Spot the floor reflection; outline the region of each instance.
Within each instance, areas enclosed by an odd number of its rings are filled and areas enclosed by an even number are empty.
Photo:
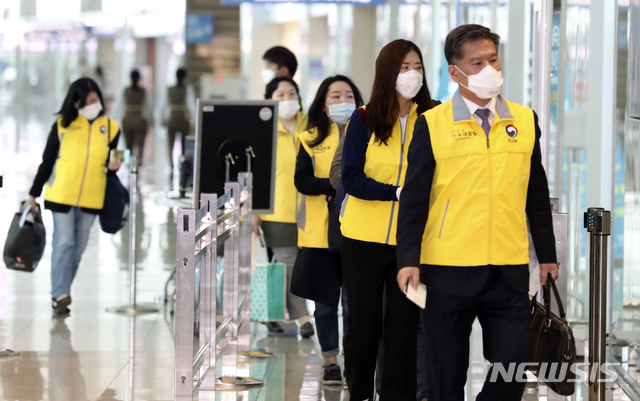
[[[57,316],[52,319],[52,327],[50,331],[49,366],[48,372],[49,378],[48,396],[50,401],[86,400],[87,396],[86,385],[84,376],[80,372],[81,365],[78,353],[74,351],[71,340],[71,332],[65,322],[66,317],[62,316]]]
[[[116,397],[116,391],[113,389],[106,389],[100,396],[97,401],[122,401],[121,399],[117,398]]]
[[[0,377],[3,390],[3,399],[8,400],[14,400],[35,401],[43,399],[44,391],[44,380],[41,372],[42,366],[36,352],[23,352],[20,357],[14,357],[4,358],[0,364]]]

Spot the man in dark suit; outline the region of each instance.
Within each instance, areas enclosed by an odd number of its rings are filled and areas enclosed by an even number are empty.
[[[480,25],[463,25],[450,32],[444,45],[451,78],[460,85],[452,99],[426,112],[418,119],[409,151],[406,181],[401,193],[397,236],[398,284],[404,291],[410,278],[415,289],[421,280],[428,290],[426,308],[421,312],[428,364],[428,401],[463,400],[469,360],[469,337],[474,319],[478,318],[482,326],[484,357],[492,363],[502,363],[506,370],[510,364],[527,362],[530,331],[530,317],[527,218],[540,264],[542,285],[546,283],[549,272],[555,280],[558,274],[547,179],[542,165],[539,139],[541,134],[535,113],[529,108],[507,101],[499,94],[502,83],[501,67],[498,55],[499,36]],[[505,382],[500,374],[497,382],[486,380],[477,401],[521,400],[526,383],[517,381]]]

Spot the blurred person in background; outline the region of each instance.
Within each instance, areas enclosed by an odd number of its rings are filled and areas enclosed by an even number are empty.
[[[103,207],[107,180],[107,174],[115,174],[122,163],[117,159],[109,159],[111,149],[116,149],[121,133],[119,125],[104,114],[104,102],[98,85],[91,78],[82,78],[71,84],[56,121],[52,126],[38,171],[24,207],[28,205],[35,211],[36,198],[40,196],[43,186],[46,186],[44,201],[45,208],[52,211],[54,227],[52,245],[51,279],[52,283],[52,307],[55,314],[64,314],[69,312],[68,307],[71,303],[71,287],[88,240],[91,226]]]
[[[164,123],[167,127],[168,131],[169,164],[171,171],[169,174],[169,181],[171,182],[173,175],[173,151],[177,134],[180,133],[181,149],[181,154],[185,154],[185,140],[186,136],[191,135],[191,124],[196,111],[196,97],[193,87],[186,84],[187,71],[183,68],[179,68],[176,73],[177,84],[167,89],[166,105],[161,108],[164,113]]]
[[[152,123],[153,113],[152,96],[147,93],[146,89],[139,85],[140,79],[140,75],[139,71],[134,69],[130,75],[131,85],[124,90],[122,99],[114,115],[117,119],[122,115],[122,126],[127,148],[132,151],[132,155],[136,155],[140,164],[142,160],[147,133]]]
[[[265,84],[266,85],[276,78],[287,76],[292,77],[295,75],[298,65],[295,55],[288,49],[282,46],[275,46],[266,51],[263,56],[264,65],[265,67],[262,72],[262,77]]]
[[[260,236],[260,226],[264,233],[266,245],[271,249],[277,262],[285,264],[287,269],[287,283],[291,283],[291,276],[298,252],[298,246],[296,219],[296,213],[298,194],[294,182],[294,177],[296,165],[296,137],[305,129],[302,125],[301,106],[298,85],[288,76],[273,79],[266,87],[265,99],[278,100],[279,128],[277,143],[276,175],[275,182],[275,200],[274,215],[253,216],[253,231]],[[314,328],[310,322],[305,300],[288,292],[287,297],[287,309],[290,319],[297,319],[300,326],[299,332],[303,338],[308,338],[315,334]],[[266,324],[271,334],[281,334],[285,332],[277,322],[271,322]]]
[[[315,301],[315,310],[314,314],[318,337],[325,363],[323,383],[329,385],[341,385],[343,380],[337,357],[340,351],[338,304],[341,298],[343,311],[343,329],[347,329],[347,296],[342,278],[342,267],[340,261],[339,245],[340,241],[339,228],[335,227],[336,232],[331,232],[332,221],[338,221],[334,203],[336,194],[329,180],[329,172],[332,160],[340,139],[344,134],[347,121],[355,109],[363,105],[363,100],[358,89],[349,78],[341,75],[326,78],[321,84],[309,109],[307,130],[297,137],[298,149],[295,176],[295,184],[302,197],[297,218],[299,251],[295,269],[300,272],[314,271],[311,275],[304,276],[303,285],[308,291],[306,297]],[[322,276],[322,281],[315,279]]]

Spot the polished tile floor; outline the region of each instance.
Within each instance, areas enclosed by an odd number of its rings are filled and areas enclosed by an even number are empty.
[[[37,270],[31,274],[0,269],[0,345],[21,352],[20,356],[0,357],[0,396],[7,400],[102,400],[171,400],[173,392],[173,366],[174,350],[173,321],[165,306],[153,302],[164,292],[164,285],[175,263],[175,215],[179,203],[165,198],[166,133],[158,128],[147,144],[147,158],[140,175],[141,200],[137,206],[138,252],[137,298],[139,303],[158,308],[158,312],[132,317],[105,312],[106,308],[127,304],[129,300],[128,279],[128,229],[114,236],[102,233],[98,223],[93,226],[88,247],[73,286],[71,312],[68,317],[52,317],[50,302],[50,264],[52,219],[49,212],[43,213],[48,234],[46,252]],[[264,387],[240,393],[218,392],[216,400],[262,400],[269,401],[320,400],[335,401],[348,400],[348,392],[339,387],[322,387],[323,363],[317,338],[303,339],[297,335],[270,337],[262,325],[252,324],[252,347],[265,349],[276,354],[273,359],[259,360],[243,366],[251,375],[264,380]],[[33,109],[20,111],[23,123],[17,124],[13,107],[0,104],[0,136],[2,147],[0,170],[5,176],[4,188],[0,189],[0,244],[3,244],[12,214],[25,197],[39,163],[51,122],[51,106],[36,104]],[[474,400],[482,385],[488,366],[482,357],[481,331],[477,323],[471,337],[472,352],[466,392],[468,400]],[[547,399],[533,382],[523,399],[530,400]],[[581,387],[571,400],[586,400],[586,391]],[[625,399],[618,390],[612,399]],[[127,178],[123,171],[122,178],[126,186]],[[46,113],[33,111],[47,109]],[[295,329],[290,323],[286,328]]]

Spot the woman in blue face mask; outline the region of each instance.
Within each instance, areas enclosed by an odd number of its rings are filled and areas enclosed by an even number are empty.
[[[326,362],[323,381],[327,385],[342,385],[342,377],[341,370],[337,363],[337,356],[340,349],[338,315],[338,301],[342,298],[344,330],[347,326],[346,320],[347,304],[342,278],[339,248],[341,237],[339,233],[338,221],[333,200],[336,194],[329,181],[329,172],[333,158],[349,118],[355,109],[363,105],[363,100],[358,89],[348,77],[337,75],[323,81],[309,110],[308,117],[307,131],[300,134],[297,140],[297,156],[295,176],[295,186],[302,196],[297,216],[299,252],[292,277],[291,290],[296,295],[316,301],[315,316],[318,339]]]

